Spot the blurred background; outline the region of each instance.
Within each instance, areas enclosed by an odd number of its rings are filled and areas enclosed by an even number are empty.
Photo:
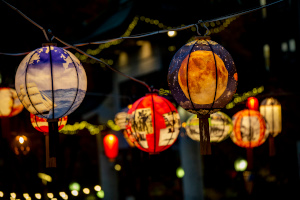
[[[253,169],[247,173],[235,170],[234,163],[238,158],[248,159],[246,149],[235,145],[230,138],[218,143],[212,143],[212,155],[200,155],[199,143],[190,139],[182,127],[176,142],[168,149],[157,155],[152,155],[130,146],[119,129],[115,126],[113,121],[116,114],[149,92],[146,87],[114,72],[102,64],[88,58],[72,49],[67,49],[77,56],[84,66],[88,80],[86,96],[77,110],[68,116],[67,125],[77,125],[60,133],[58,152],[57,182],[50,182],[45,165],[45,136],[33,128],[30,121],[30,114],[25,108],[19,115],[6,119],[1,119],[0,172],[0,199],[28,199],[26,193],[33,199],[38,199],[40,193],[42,199],[63,199],[59,192],[65,192],[69,199],[145,200],[170,199],[198,200],[243,199],[299,198],[300,137],[297,127],[299,104],[299,85],[298,81],[299,52],[298,48],[300,3],[295,0],[285,0],[279,3],[251,13],[206,24],[210,32],[211,39],[223,46],[231,55],[235,63],[238,74],[238,85],[235,97],[240,97],[222,111],[231,117],[237,112],[246,108],[244,95],[249,92],[261,102],[264,98],[274,96],[282,105],[282,132],[274,139],[276,151],[275,156],[269,156],[269,145],[267,141],[258,147],[253,148]],[[274,0],[226,0],[181,1],[161,0],[144,1],[132,0],[87,0],[83,1],[33,0],[29,1],[6,0],[46,30],[51,29],[54,35],[70,44],[98,41],[167,29],[196,23],[200,20],[212,19],[275,2]],[[173,36],[163,33],[140,38],[124,39],[102,44],[90,44],[79,48],[105,62],[124,73],[143,81],[157,89],[169,90],[167,79],[168,69],[173,56],[182,46],[193,39],[197,34],[195,27],[179,31]],[[47,41],[41,31],[4,3],[0,2],[1,35],[0,40],[0,53],[17,53],[33,51]],[[25,56],[0,55],[0,86],[14,88],[15,74],[19,64]],[[102,138],[109,133],[115,134],[119,140],[119,152],[114,161],[110,161],[104,154]],[[28,137],[28,147],[16,153],[15,148],[19,143],[14,140],[19,134]],[[185,122],[190,114],[182,112],[180,122]],[[178,105],[171,95],[166,93],[165,97],[178,107]],[[79,191],[77,195],[70,193],[75,188]],[[205,29],[200,26],[200,32],[204,35]],[[57,41],[53,41],[60,47],[65,46]]]

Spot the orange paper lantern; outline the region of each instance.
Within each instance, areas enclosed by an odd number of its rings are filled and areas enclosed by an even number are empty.
[[[268,133],[266,130],[266,124],[264,119],[260,112],[253,110],[247,109],[243,109],[245,110],[240,111],[233,116],[232,118],[233,126],[233,130],[230,136],[233,142],[237,145],[241,147],[247,148],[251,148],[259,146],[264,143],[267,137],[268,137]]]
[[[0,118],[12,117],[18,114],[23,110],[23,106],[19,100],[16,92],[14,89],[6,87],[2,87],[1,89],[0,87]]]
[[[105,155],[111,160],[109,161],[114,161],[115,157],[116,158],[118,154],[118,138],[113,134],[108,134],[104,137],[103,142]]]
[[[35,129],[41,132],[45,133],[49,133],[49,128],[48,123],[46,118],[42,118],[35,115],[31,113],[30,114],[30,119],[32,124]],[[63,116],[65,117],[59,118],[58,125],[58,130],[60,130],[66,125],[68,117],[67,116]]]
[[[177,110],[172,103],[165,98],[157,95],[157,93],[150,93],[145,96],[139,99],[133,104],[131,109],[129,109],[128,114],[129,121],[127,130],[130,138],[131,138],[137,148],[151,154],[156,154],[169,148],[176,140],[178,136],[180,129],[180,118]]]

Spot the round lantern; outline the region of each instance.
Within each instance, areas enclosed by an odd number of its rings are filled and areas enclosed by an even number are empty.
[[[0,118],[9,117],[10,117],[14,116],[18,114],[23,110],[23,106],[19,100],[16,92],[14,89],[6,87],[2,87],[1,89],[0,87]]]
[[[49,126],[47,120],[47,119],[39,117],[30,113],[30,119],[32,124],[35,129],[46,134],[47,133],[49,133]],[[59,118],[58,123],[58,130],[60,130],[66,125],[68,117],[67,116],[63,116],[65,117]]]
[[[129,120],[128,124],[127,129],[129,136],[132,140],[136,146],[138,148],[150,154],[156,154],[169,148],[176,140],[180,131],[180,118],[176,108],[172,103],[165,98],[157,95],[157,93],[150,93],[145,96],[139,99],[133,104],[131,109],[129,109],[128,114]]]
[[[108,134],[104,137],[103,142],[105,155],[109,158],[110,161],[114,161],[115,157],[116,158],[118,154],[118,138],[113,134]]]
[[[281,105],[278,100],[272,97],[271,97],[263,100],[259,108],[261,115],[264,116],[265,119],[268,125],[268,131],[270,135],[269,138],[269,151],[271,156],[275,155],[274,138],[275,137],[282,131],[282,122]]]
[[[224,113],[220,111],[217,111],[217,112],[210,115],[209,125],[210,141],[211,142],[220,142],[228,138],[233,128],[232,121],[230,117]],[[185,129],[188,136],[192,139],[196,141],[200,141],[199,125],[199,121],[197,117],[198,116],[194,114],[187,120]]]
[[[16,155],[24,155],[28,154],[29,150],[30,152],[29,142],[28,138],[26,136],[22,135],[19,135],[15,137],[12,143],[13,151],[14,151]]]
[[[186,110],[197,115],[199,119],[200,136],[200,148],[201,154],[211,154],[210,144],[208,119],[210,114],[220,110],[231,100],[237,88],[237,73],[234,62],[231,56],[225,48],[212,40],[208,37],[196,37],[196,40],[186,44],[179,49],[174,56],[170,64],[168,74],[168,83],[173,96],[177,103]]]
[[[42,48],[37,49],[28,54],[21,62],[17,70],[15,78],[15,86],[19,99],[27,110],[31,113],[40,117],[50,119],[57,119],[71,114],[81,103],[84,99],[87,87],[87,79],[85,71],[79,60],[70,52],[62,48],[56,47],[55,44],[44,44]]]
[[[237,145],[241,147],[247,148],[251,148],[259,146],[264,143],[267,137],[268,137],[268,133],[266,130],[266,125],[265,121],[263,117],[260,113],[259,111],[244,109],[244,110],[237,112],[232,118],[233,126],[233,130],[230,136],[233,142]]]
[[[126,127],[127,127],[128,121],[128,110],[132,107],[131,103],[130,105],[127,105],[129,106],[121,110],[121,112],[117,113],[115,116],[114,120],[116,125],[118,125],[123,133],[123,135],[125,139],[129,145],[131,147],[135,147],[134,143],[130,140],[128,135]]]
[[[247,98],[246,107],[249,108],[247,109],[254,110],[258,111],[259,109],[259,103],[257,98],[255,97],[249,97]]]

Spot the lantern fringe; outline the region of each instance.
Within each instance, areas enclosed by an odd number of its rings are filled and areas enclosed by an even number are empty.
[[[198,114],[197,116],[199,119],[199,125],[200,143],[200,154],[203,155],[210,155],[211,153],[210,135],[209,130],[209,123],[208,118],[210,117],[209,113],[208,115],[202,115]]]

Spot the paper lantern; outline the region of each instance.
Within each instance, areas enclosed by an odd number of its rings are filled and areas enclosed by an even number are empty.
[[[266,125],[265,121],[263,117],[260,113],[259,111],[244,109],[244,110],[237,112],[232,118],[233,126],[233,130],[230,136],[233,142],[237,145],[241,147],[247,148],[251,148],[259,146],[264,143],[267,137],[268,137],[268,133],[266,130]]]
[[[259,109],[259,103],[257,98],[255,97],[249,97],[247,98],[246,107],[249,108],[247,109],[254,110],[258,111]]]
[[[79,60],[70,52],[62,48],[57,47],[53,44],[44,44],[42,48],[38,48],[27,55],[20,64],[17,70],[15,78],[15,86],[19,99],[27,110],[31,113],[40,117],[50,119],[57,119],[71,114],[81,103],[84,99],[87,87],[87,79],[85,71]]]
[[[109,161],[114,161],[115,157],[116,158],[118,154],[118,138],[113,134],[108,134],[104,137],[103,142],[105,155],[111,160]]]
[[[211,142],[220,142],[228,138],[233,128],[232,121],[230,117],[224,113],[220,111],[217,111],[217,112],[210,115],[209,125],[210,141]],[[197,117],[198,116],[194,114],[187,120],[185,128],[186,130],[187,135],[192,139],[196,141],[200,141],[199,125],[199,121]]]
[[[211,154],[210,144],[208,120],[210,114],[220,110],[230,102],[237,88],[237,72],[232,57],[224,47],[213,41],[208,37],[196,37],[196,40],[193,41],[186,44],[179,49],[174,56],[170,64],[168,74],[168,82],[172,95],[179,105],[189,112],[196,114],[199,119],[200,135],[200,150],[201,154]]]
[[[278,100],[272,97],[271,97],[263,100],[259,108],[261,115],[264,116],[265,119],[268,125],[268,129],[267,129],[270,135],[269,136],[269,150],[270,156],[274,156],[275,154],[274,137],[276,137],[282,130],[282,120],[281,105]]]
[[[29,153],[30,149],[29,145],[29,141],[27,137],[23,135],[19,135],[17,136],[13,139],[12,144],[13,150],[16,155],[25,155]]]
[[[150,93],[145,96],[139,99],[133,103],[132,108],[128,112],[129,121],[127,129],[130,137],[136,146],[138,148],[150,154],[156,154],[169,148],[176,140],[178,136],[180,129],[180,118],[176,108],[172,103],[165,98],[157,95],[157,93]]]
[[[126,129],[128,122],[128,111],[132,106],[131,104],[129,105],[116,114],[114,119],[115,123],[115,124],[119,126],[122,132],[125,139],[129,145],[131,147],[135,147],[134,143],[131,141],[127,132],[127,129]]]
[[[1,89],[0,87],[0,118],[10,117],[14,116],[18,114],[23,110],[23,106],[19,100],[17,96],[17,94],[15,90],[11,88],[6,87],[2,87]]]
[[[30,113],[30,119],[32,124],[35,129],[46,134],[47,133],[49,133],[49,126],[47,120],[47,119],[39,117]],[[58,123],[58,130],[60,130],[66,125],[68,117],[67,116],[63,116],[65,117],[59,118]]]

